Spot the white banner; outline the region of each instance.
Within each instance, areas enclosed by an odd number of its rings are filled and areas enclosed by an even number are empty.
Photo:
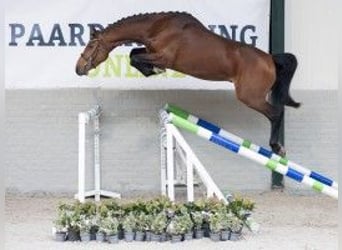
[[[99,1],[85,0],[61,0],[57,1],[35,0],[29,0],[23,1],[13,0],[7,1],[6,12],[6,88],[57,88],[80,87],[96,87],[100,86],[118,88],[217,88],[231,86],[231,84],[204,81],[169,70],[160,76],[145,78],[134,68],[129,65],[128,53],[138,45],[132,44],[119,47],[112,51],[108,60],[100,65],[87,76],[80,77],[76,75],[75,70],[76,61],[89,39],[89,31],[91,26],[104,27],[124,17],[135,14],[164,11],[185,11],[190,13],[200,20],[206,27],[216,33],[227,38],[250,44],[268,52],[269,35],[270,0],[175,0],[171,1],[151,0],[146,1],[132,0],[103,0]]]

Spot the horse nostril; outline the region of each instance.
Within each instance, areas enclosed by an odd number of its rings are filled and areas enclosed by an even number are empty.
[[[84,72],[81,71],[79,67],[76,67],[76,71],[75,69],[77,75],[81,76],[84,75]]]

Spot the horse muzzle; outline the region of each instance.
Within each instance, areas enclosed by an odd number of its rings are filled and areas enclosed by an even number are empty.
[[[88,71],[90,70],[89,63],[82,58],[80,58],[77,63],[76,66],[75,70],[76,74],[80,76],[85,75],[87,75]]]

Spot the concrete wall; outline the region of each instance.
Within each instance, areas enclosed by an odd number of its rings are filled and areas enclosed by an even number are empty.
[[[78,132],[77,112],[89,110],[96,101],[95,95],[103,101],[104,112],[101,121],[102,128],[101,159],[104,174],[103,179],[104,188],[128,194],[134,191],[141,193],[151,192],[158,193],[160,189],[159,150],[159,128],[158,111],[166,102],[175,103],[199,116],[212,121],[245,138],[249,138],[261,145],[268,145],[269,125],[265,118],[237,102],[233,92],[223,91],[166,90],[162,91],[127,91],[105,90],[97,92],[87,89],[43,91],[13,90],[6,92],[7,126],[6,130],[7,136],[7,188],[9,192],[37,192],[70,193],[76,192],[77,184],[77,154]],[[294,97],[305,104],[298,110],[289,109],[286,115],[286,146],[289,158],[300,163],[310,166],[330,176],[337,177],[337,140],[335,136],[337,132],[336,109],[338,94],[334,91],[294,92]],[[255,190],[268,190],[270,185],[270,172],[262,167],[192,135],[183,133],[198,156],[222,190],[242,191]],[[299,187],[291,181],[285,181],[289,190],[303,192],[303,187]],[[91,133],[88,138],[88,153],[91,149]],[[89,153],[87,161],[89,165],[92,160]]]
[[[292,83],[292,87],[298,89],[338,89],[338,60],[339,62],[338,52],[339,48],[338,33],[340,29],[339,12],[338,0],[317,1],[303,0],[285,0],[285,50],[294,53],[297,57],[299,64],[298,69]]]

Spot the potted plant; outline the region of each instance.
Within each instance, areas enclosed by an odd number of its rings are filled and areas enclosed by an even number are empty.
[[[147,212],[146,217],[146,224],[145,237],[145,241],[151,241],[152,239],[152,233],[151,229],[152,221],[154,220],[154,216],[152,214],[148,214]]]
[[[230,236],[230,240],[234,241],[239,240],[240,237],[242,233],[243,223],[243,221],[236,216],[231,216],[230,223],[230,228],[231,232]]]
[[[122,220],[122,227],[124,231],[124,237],[125,241],[129,242],[133,241],[134,237],[134,233],[136,226],[136,219],[133,213],[134,212],[129,212]]]
[[[81,216],[80,214],[80,219],[79,223],[80,237],[81,241],[83,241],[87,242],[91,240],[91,230],[94,224],[94,216],[88,216],[84,214],[82,214]]]
[[[80,239],[80,230],[79,226],[80,222],[80,215],[79,204],[78,202],[72,205],[67,205],[65,215],[66,215],[67,225],[67,230],[68,228],[67,235],[67,240],[70,241],[79,241]]]
[[[213,213],[211,213],[209,217],[209,230],[210,228],[209,236],[211,240],[215,241],[219,241],[220,239],[220,232],[222,228],[221,222],[221,218],[219,214],[220,213],[215,212]]]
[[[67,228],[66,219],[64,214],[60,214],[56,220],[54,222],[55,240],[58,241],[64,241],[66,240]]]
[[[191,217],[189,213],[186,213],[180,216],[181,218],[183,232],[182,232],[184,235],[184,240],[192,240],[193,238],[193,224],[194,226],[192,219],[191,221]]]
[[[203,231],[204,215],[203,211],[194,211],[192,212],[191,213],[192,218],[194,225],[194,234],[196,239],[200,239],[203,238]]]
[[[182,220],[182,216],[180,215],[174,215],[171,221],[167,227],[167,232],[171,237],[171,243],[173,243],[180,242],[182,239],[182,235],[184,231]]]
[[[147,214],[143,212],[139,212],[136,216],[136,225],[135,240],[138,241],[143,241],[145,237],[145,233],[149,228],[148,224],[149,220],[148,216]]]
[[[110,213],[107,217],[103,218],[101,227],[100,227],[103,232],[105,233],[107,241],[110,243],[118,243],[119,239],[118,237],[119,225],[119,220],[111,214]]]
[[[167,217],[165,212],[163,211],[161,212],[160,212],[156,215],[154,217],[151,224],[151,232],[152,232],[151,236],[151,240],[154,241],[161,241],[162,237],[162,234],[164,234],[167,226]]]
[[[230,229],[231,225],[231,216],[233,216],[233,215],[228,213],[226,209],[224,209],[219,211],[219,215],[221,222],[221,233],[220,238],[222,241],[226,241],[229,240],[231,231]]]

